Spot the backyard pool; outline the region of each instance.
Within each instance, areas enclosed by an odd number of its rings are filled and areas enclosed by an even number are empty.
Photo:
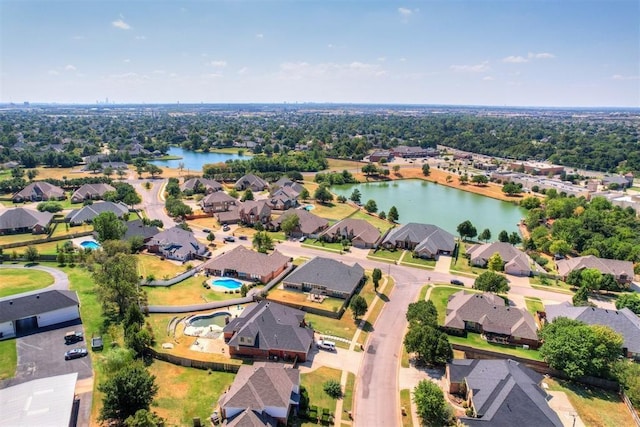
[[[212,285],[214,286],[218,286],[229,290],[233,290],[240,289],[243,283],[235,279],[229,278],[220,278],[222,279],[217,279],[213,280]]]
[[[80,243],[80,247],[81,246],[86,249],[96,250],[100,248],[101,246],[100,244],[95,241],[91,240],[87,240]]]
[[[208,327],[214,325],[223,328],[226,324],[225,320],[227,317],[231,318],[231,314],[227,312],[217,312],[204,315],[195,316],[188,321],[187,326],[200,327]]]
[[[308,205],[304,206],[304,208],[305,210],[310,211],[313,209],[314,209],[314,205]]]

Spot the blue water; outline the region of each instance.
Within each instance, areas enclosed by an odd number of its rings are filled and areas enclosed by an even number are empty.
[[[303,208],[306,210],[309,211],[313,209],[314,209],[314,205],[307,205]]]
[[[221,328],[225,326],[225,319],[227,316],[231,316],[230,313],[224,312],[219,312],[217,313],[213,313],[208,315],[200,316],[193,317],[189,322],[189,326],[202,327],[206,327],[211,325],[215,325],[221,327]]]
[[[217,279],[212,282],[213,285],[222,287],[233,290],[238,289],[242,286],[242,283],[234,279],[230,279],[226,278],[224,279]]]
[[[84,248],[87,249],[98,250],[101,246],[97,242],[93,241],[84,241],[79,244]]]
[[[204,164],[224,162],[231,159],[235,159],[248,158],[243,156],[242,157],[235,154],[212,152],[204,153],[185,150],[180,147],[172,147],[169,148],[168,155],[180,156],[182,158],[178,160],[154,160],[153,163],[163,167],[178,168],[180,163],[184,163],[184,172],[201,172]]]

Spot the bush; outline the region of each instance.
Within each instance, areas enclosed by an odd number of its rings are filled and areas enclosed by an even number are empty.
[[[59,203],[54,201],[45,201],[47,202],[42,202],[37,205],[37,210],[41,212],[57,213],[63,210],[63,206]]]
[[[323,390],[331,397],[335,399],[338,399],[342,397],[342,392],[341,387],[339,382],[335,380],[327,380],[323,385]]]

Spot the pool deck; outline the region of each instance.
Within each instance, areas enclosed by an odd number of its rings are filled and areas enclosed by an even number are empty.
[[[185,327],[183,334],[188,336],[215,339],[222,339],[222,333],[223,327],[214,324],[205,326],[192,326],[187,323],[194,317],[207,317],[212,316],[217,313],[224,313],[229,314],[231,318],[238,317],[243,311],[245,307],[239,306],[232,306],[224,309],[216,310],[212,312],[204,314],[198,314],[191,316],[186,320],[187,324]]]
[[[211,286],[212,290],[219,292],[228,292],[235,293],[236,291],[240,291],[242,284],[249,284],[249,282],[234,278],[218,277],[214,277],[206,281]],[[236,288],[231,289],[223,286],[216,285],[213,283],[217,280],[232,280],[237,281],[241,285]]]

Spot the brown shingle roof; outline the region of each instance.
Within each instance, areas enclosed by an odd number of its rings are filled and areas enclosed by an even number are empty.
[[[210,270],[233,270],[255,276],[266,276],[280,269],[289,262],[290,258],[282,254],[276,250],[269,255],[253,251],[248,249],[243,246],[237,246],[232,250],[209,261],[204,264],[204,268]]]
[[[351,240],[358,239],[370,244],[375,244],[381,236],[380,231],[375,227],[365,220],[359,219],[347,218],[338,222],[322,233],[322,235],[332,236],[337,235],[350,238]]]

